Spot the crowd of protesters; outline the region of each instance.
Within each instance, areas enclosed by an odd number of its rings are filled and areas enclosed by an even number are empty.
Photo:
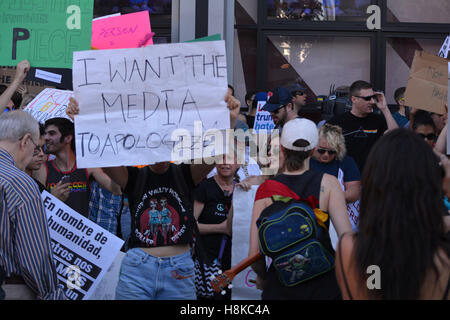
[[[314,198],[321,245],[336,261],[326,272],[301,283],[288,286],[281,280],[274,264],[263,258],[251,265],[257,276],[255,281],[264,299],[449,299],[450,271],[449,205],[450,187],[450,162],[446,156],[447,116],[409,108],[405,104],[405,87],[394,91],[399,111],[392,113],[383,93],[375,91],[369,82],[357,80],[349,88],[350,111],[336,115],[320,126],[299,116],[306,103],[307,90],[299,85],[274,88],[264,108],[271,115],[279,136],[273,135],[267,141],[270,159],[279,164],[272,176],[263,174],[261,163],[249,153],[249,140],[236,138],[235,143],[245,149],[244,164],[239,164],[235,155],[219,164],[178,164],[162,162],[143,167],[124,167],[87,169],[77,168],[73,121],[63,118],[54,118],[40,124],[22,108],[32,99],[21,86],[30,66],[26,60],[18,63],[13,83],[1,90],[0,102],[0,299],[66,299],[58,283],[45,211],[40,195],[43,190],[50,192],[73,209],[126,241],[124,257],[115,294],[115,299],[164,300],[195,299],[230,300],[232,291],[228,289],[222,294],[209,294],[201,282],[211,264],[219,262],[222,269],[231,269],[232,220],[234,214],[232,199],[235,188],[250,189],[253,184],[259,186],[254,201],[248,242],[249,256],[261,252],[258,225],[263,212],[274,203],[274,196],[298,195],[300,199]],[[254,127],[259,92],[250,90],[245,97],[246,113],[234,95],[234,88],[230,86],[225,101],[229,110],[231,129],[246,131]],[[378,266],[381,271],[380,285],[373,288],[366,286],[369,266]],[[131,215],[130,236],[124,236],[120,218],[125,214]],[[78,102],[72,97],[66,114],[73,119],[79,112]],[[292,265],[294,272],[301,273],[308,258],[302,256],[302,261]],[[174,241],[172,235],[181,229],[180,236]]]

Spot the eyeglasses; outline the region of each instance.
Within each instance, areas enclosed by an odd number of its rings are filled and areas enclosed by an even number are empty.
[[[430,140],[431,141],[436,139],[437,137],[436,135],[432,133],[427,135],[426,135],[419,133],[420,136],[424,139]]]
[[[306,93],[302,91],[297,91],[297,93],[296,91],[294,95],[302,96]]]
[[[371,95],[373,96],[368,96],[364,97],[360,96],[356,96],[354,97],[360,98],[366,101],[371,101],[372,99],[376,100],[376,95]]]
[[[338,152],[334,150],[322,149],[324,148],[319,148],[318,147],[317,152],[322,155],[326,153],[327,153],[331,156],[338,154],[336,153]]]
[[[41,153],[42,152],[44,152],[42,147],[36,144],[30,136],[30,141],[32,142],[35,147],[33,152],[33,156],[35,156]],[[19,139],[19,141],[23,139],[23,137]]]

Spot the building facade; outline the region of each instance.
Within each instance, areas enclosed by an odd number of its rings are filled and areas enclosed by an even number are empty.
[[[219,33],[226,42],[228,57],[228,80],[235,88],[237,97],[243,102],[246,92],[253,90],[270,90],[274,87],[300,83],[308,89],[308,102],[316,102],[318,96],[329,94],[332,87],[348,86],[355,80],[371,81],[377,89],[385,92],[389,104],[394,104],[394,90],[406,85],[415,50],[424,50],[436,55],[450,31],[450,1],[444,0],[212,0],[95,0],[95,17],[117,12],[126,13],[144,10],[149,10],[155,43],[181,42]]]

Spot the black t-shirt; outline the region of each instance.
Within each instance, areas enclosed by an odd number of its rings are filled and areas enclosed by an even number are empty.
[[[40,193],[41,193],[45,190],[46,190],[45,186],[40,182],[36,179],[34,178],[32,179],[35,181],[39,188]]]
[[[231,206],[232,199],[232,195],[226,196],[213,177],[200,183],[195,193],[195,200],[196,200],[204,204],[204,208],[199,217],[197,222],[204,224],[219,224],[226,220]],[[222,241],[224,237],[224,234],[216,233],[218,234],[201,234],[201,242],[202,248],[206,254],[207,261],[210,262],[217,258],[219,254]],[[229,269],[231,262],[231,239],[226,235],[226,242],[224,252],[222,258],[222,266],[224,270]]]
[[[57,183],[60,182],[63,176],[69,176],[69,187],[70,191],[69,196],[65,202],[68,206],[83,216],[88,217],[89,211],[90,187],[88,169],[78,169],[76,165],[74,167],[71,171],[64,172],[59,170],[53,160],[44,163],[47,169],[46,188],[50,193]]]
[[[345,138],[347,153],[350,156],[354,159],[361,173],[362,173],[365,163],[371,149],[377,141],[384,133],[387,129],[387,124],[384,116],[374,113],[370,113],[367,117],[363,118],[355,117],[350,111],[343,114],[334,116],[328,123],[340,126],[343,130],[343,134]]]
[[[149,167],[145,167],[140,169],[133,167],[127,167],[128,173],[128,182],[124,191],[129,200],[130,211],[132,216],[132,226],[129,247],[155,247],[168,246],[178,244],[187,244],[192,242],[194,217],[193,216],[193,200],[191,190],[195,188],[191,173],[190,166],[185,164],[179,165],[170,164],[169,170],[162,174],[157,174],[151,171]]]

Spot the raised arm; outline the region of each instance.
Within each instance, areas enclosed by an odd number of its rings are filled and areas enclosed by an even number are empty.
[[[17,66],[16,72],[14,78],[12,82],[5,91],[0,97],[0,114],[4,112],[6,108],[7,103],[9,102],[14,93],[18,88],[21,84],[25,78],[30,68],[30,63],[26,60],[22,60],[24,61],[19,62]]]
[[[380,92],[376,92],[377,98],[378,99],[377,106],[383,114],[387,124],[387,129],[385,133],[387,133],[387,132],[398,128],[398,125],[394,118],[393,118],[391,113],[387,105],[386,100],[384,93]]]
[[[123,167],[112,167],[104,168],[102,169],[105,174],[114,182],[119,186],[122,191],[124,190],[128,182],[128,172],[127,168],[122,166]]]
[[[98,183],[100,187],[110,192],[115,195],[121,195],[122,193],[122,189],[124,189],[126,185],[126,182],[123,188],[101,169],[99,168],[89,168],[88,171],[89,175],[93,177]],[[117,179],[122,180],[118,177],[114,177]],[[114,175],[114,169],[113,171],[113,177]],[[122,174],[122,170],[120,170],[121,172]]]

